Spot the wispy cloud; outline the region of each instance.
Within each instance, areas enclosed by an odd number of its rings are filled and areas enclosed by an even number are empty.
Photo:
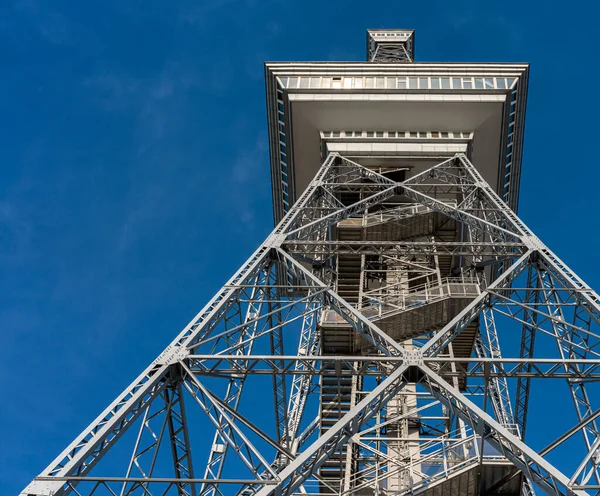
[[[21,153],[17,176],[11,181],[6,181],[0,189],[0,244],[2,248],[0,252],[0,266],[4,269],[15,267],[20,267],[25,260],[32,255],[36,227],[34,221],[37,212],[29,199],[37,182],[37,170],[44,156],[45,144],[41,141],[36,141]]]
[[[231,169],[231,181],[232,199],[231,212],[239,217],[238,229],[246,232],[255,229],[257,216],[256,205],[261,199],[257,194],[256,185],[262,182],[267,178],[268,164],[268,153],[267,138],[264,133],[257,133],[253,146],[238,152]]]
[[[24,16],[39,34],[50,43],[56,45],[61,45],[70,40],[70,28],[68,20],[63,14],[55,10],[49,10],[41,6],[39,2],[35,0],[19,0],[13,3],[13,8],[15,12]]]
[[[18,247],[23,248],[31,237],[32,228],[26,217],[25,213],[21,210],[22,204],[9,198],[0,199],[0,239],[4,239],[5,243],[3,243],[4,247],[2,255],[7,256],[8,243],[5,241],[10,238],[16,252],[20,251]]]
[[[259,133],[256,137],[254,145],[252,148],[240,151],[233,164],[232,171],[233,181],[239,185],[243,185],[256,179],[260,170],[264,169],[267,156],[267,138],[263,133]]]
[[[182,116],[189,91],[200,86],[202,79],[197,69],[178,62],[168,62],[159,74],[146,77],[133,75],[108,69],[103,70],[85,79],[83,85],[90,93],[91,98],[107,112],[121,112],[136,116],[137,122],[135,131],[138,154],[143,154],[154,144],[165,136],[169,129],[176,130]]]
[[[124,107],[139,107],[149,102],[160,102],[176,94],[181,95],[190,89],[198,85],[199,81],[198,73],[180,63],[172,62],[167,64],[159,74],[151,77],[142,77],[107,69],[98,72],[82,81],[85,86],[94,92],[92,96],[108,110],[118,110]]]

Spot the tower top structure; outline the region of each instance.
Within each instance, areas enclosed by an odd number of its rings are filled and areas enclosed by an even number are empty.
[[[393,63],[410,62],[414,62],[414,30],[404,29],[387,29],[373,30],[371,29],[367,31],[367,60],[371,62],[389,62]]]
[[[271,169],[275,222],[280,221],[306,188],[329,152],[336,152],[367,167],[404,169],[408,178],[457,153],[465,153],[476,165],[483,177],[513,210],[517,211],[529,68],[527,63],[442,63],[414,62],[415,31],[405,29],[367,30],[367,62],[269,62],[265,64]]]

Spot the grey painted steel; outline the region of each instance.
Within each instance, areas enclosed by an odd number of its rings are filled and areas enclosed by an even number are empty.
[[[362,164],[331,152],[299,198],[290,183],[291,196],[298,199],[280,216],[281,191],[273,185],[277,226],[245,263],[166,348],[67,448],[22,491],[21,496],[99,495],[253,496],[316,494],[347,496],[362,494],[476,494],[490,492],[530,495],[534,492],[582,496],[600,491],[600,434],[596,388],[600,378],[600,297],[534,235],[500,197],[502,181],[495,191],[463,152],[423,171],[396,181],[385,167]],[[576,420],[539,453],[525,441],[534,381],[565,381]],[[371,31],[367,35],[369,60],[387,70],[393,64],[414,61],[414,32],[409,30]],[[130,427],[133,440],[119,473],[101,473],[103,459],[120,449]],[[520,356],[507,357],[500,344],[511,338]],[[554,454],[568,449],[575,470]],[[517,138],[521,141],[524,110],[520,108]],[[278,128],[269,99],[270,128]],[[268,95],[278,91],[273,80],[267,81]],[[519,193],[512,191],[510,205],[515,205]],[[158,473],[168,467],[172,477]],[[556,409],[566,405],[553,399]]]
[[[208,492],[221,494],[233,482],[221,476],[224,459],[204,479],[193,478],[193,466],[181,463],[191,458],[189,414],[177,411],[177,428],[168,414],[175,404],[188,411],[195,402],[216,427],[217,438],[227,446],[216,451],[233,450],[256,479],[243,481],[244,488],[263,495],[305,490],[309,478],[327,484],[317,472],[334,452],[350,441],[366,453],[373,449],[367,436],[363,443],[361,433],[407,383],[409,369],[423,371],[412,379],[468,426],[480,440],[495,447],[507,462],[513,463],[538,488],[550,494],[585,494],[585,487],[594,488],[598,440],[594,437],[586,453],[582,452],[578,470],[568,477],[521,441],[511,425],[510,400],[504,381],[508,378],[599,380],[600,358],[595,350],[598,297],[556,257],[477,179],[477,187],[488,206],[500,206],[495,216],[445,208],[427,198],[425,181],[406,181],[427,207],[440,210],[473,229],[480,238],[505,239],[498,245],[512,255],[507,260],[500,250],[490,250],[490,242],[450,245],[452,250],[473,258],[475,266],[485,258],[513,262],[445,326],[424,341],[420,349],[410,351],[389,337],[377,324],[330,288],[334,280],[321,268],[309,270],[297,256],[328,257],[327,252],[318,250],[326,241],[317,237],[331,229],[331,218],[337,223],[359,216],[371,204],[371,200],[349,207],[333,204],[326,207],[322,222],[311,210],[313,203],[323,205],[317,192],[352,185],[382,203],[381,193],[399,186],[356,182],[365,174],[362,167],[335,155],[327,160],[309,190],[254,255],[170,346],[65,452],[24,491],[24,495],[68,494],[73,488],[94,482],[101,486],[120,482],[123,495],[141,487],[151,495],[153,485],[167,482],[181,494]],[[341,367],[356,376],[379,378],[383,380],[332,427],[307,444],[298,420],[290,420],[283,439],[279,428],[269,434],[253,423],[229,388],[225,401],[203,384],[203,378],[220,377],[235,385],[240,377],[294,377],[297,384],[289,403],[294,419],[302,417],[313,377],[326,377]],[[495,312],[521,322],[523,313],[540,315],[540,321],[551,324],[553,331],[541,330],[572,350],[553,358],[503,358],[499,351],[498,333],[490,316]],[[379,352],[356,361],[357,356],[323,356],[314,344],[314,325],[305,323],[307,317],[332,307],[359,337]],[[139,454],[148,452],[141,437],[154,418],[161,422],[160,435],[148,445],[156,452],[164,437],[184,452],[173,451],[176,478],[155,478],[140,464],[144,478],[130,477]],[[125,479],[86,477],[93,466],[143,413],[139,438]],[[477,345],[485,348],[478,358],[444,356],[443,351],[475,317],[486,319],[485,341]],[[254,343],[296,323],[303,329],[297,354],[283,355],[274,347],[269,355],[254,352]],[[453,377],[492,381],[491,393],[494,416],[488,414],[447,381]],[[461,155],[452,162],[447,161],[429,173],[464,191],[474,186],[454,183],[449,171],[474,177]],[[543,288],[520,287],[519,276],[541,261],[553,276]],[[572,308],[575,300],[584,302],[581,311],[593,316],[568,324],[555,308]],[[554,450],[577,433],[594,426],[595,413],[581,415],[578,429],[571,430],[551,445]],[[274,465],[248,435],[256,435],[280,454]],[[236,325],[227,312],[247,298],[246,315]],[[436,242],[399,244],[419,253],[436,248]],[[278,293],[291,281],[302,293],[284,300]],[[570,337],[554,328],[560,323],[583,338]],[[301,253],[288,247],[304,241],[300,236],[308,237]],[[540,305],[529,306],[526,294],[536,294]],[[178,401],[172,394],[189,393],[193,401]],[[335,183],[335,164],[341,164],[344,172]],[[166,407],[149,410],[159,397]],[[573,355],[573,350],[584,348],[587,342],[589,353]],[[201,353],[207,347],[221,346],[216,353]],[[379,447],[380,459],[393,463]],[[281,279],[283,266],[289,275]],[[229,322],[223,330],[217,330],[222,323]],[[356,487],[368,487],[368,480]],[[447,474],[456,473],[448,465]]]

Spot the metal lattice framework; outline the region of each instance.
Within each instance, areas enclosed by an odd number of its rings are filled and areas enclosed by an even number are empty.
[[[378,43],[370,60],[372,62],[389,62],[393,63],[404,62],[413,62],[408,52],[404,43]]]
[[[160,355],[21,493],[27,495],[278,495],[298,493],[347,494],[417,494],[456,480],[455,494],[509,494],[512,486],[519,492],[580,495],[600,492],[599,407],[592,404],[600,376],[600,297],[543,244],[501,200],[464,155],[458,155],[400,183],[333,153],[280,224],[215,296]],[[360,265],[360,280],[354,287],[343,271],[349,261]],[[545,413],[531,406],[535,393],[555,409]],[[450,266],[450,277],[441,277],[443,264]],[[452,231],[452,240],[439,234]]]

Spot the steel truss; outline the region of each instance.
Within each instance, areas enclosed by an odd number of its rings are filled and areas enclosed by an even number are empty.
[[[405,62],[413,62],[413,61],[404,43],[384,43],[378,42],[374,52],[370,60],[372,62],[392,63]]]
[[[362,492],[412,494],[474,474],[463,493],[508,493],[517,480],[517,490],[576,495],[599,493],[600,485],[597,389],[600,378],[600,297],[551,252],[497,196],[462,153],[400,183],[332,153],[299,199],[267,239],[175,339],[21,494],[31,496],[94,495],[289,495],[293,493],[358,494]],[[359,264],[362,271],[354,302],[340,296],[343,256]],[[555,379],[553,389],[541,388],[539,396],[552,411],[539,418],[540,411],[531,407],[537,379]],[[484,487],[483,471],[496,466],[505,467],[492,486]],[[443,240],[438,232],[418,231],[436,223],[456,238]],[[343,484],[331,477],[331,460],[338,460]],[[424,324],[437,308],[445,308],[442,320]],[[339,239],[343,229],[360,234],[355,240]],[[346,384],[352,384],[351,399],[343,406]],[[326,415],[335,410],[337,416],[326,426]],[[343,336],[344,349],[331,342]],[[445,262],[451,267],[450,275],[442,274]],[[326,395],[336,394],[334,402],[326,404]],[[530,427],[534,417],[543,429]],[[559,391],[571,400],[559,401]],[[567,402],[576,408],[567,414]]]

